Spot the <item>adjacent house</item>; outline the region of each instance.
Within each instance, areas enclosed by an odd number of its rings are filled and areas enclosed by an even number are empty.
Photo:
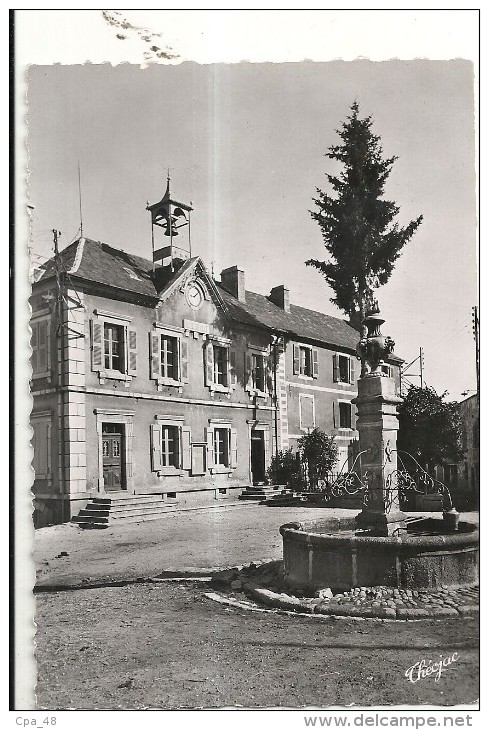
[[[480,473],[480,431],[479,398],[477,393],[460,402],[460,413],[462,424],[462,446],[465,451],[462,462],[454,467],[449,467],[452,478],[452,486],[455,490],[461,507],[478,507],[479,503]]]
[[[153,262],[82,236],[47,263],[32,289],[32,410],[35,525],[41,526],[65,521],[117,499],[141,514],[184,505],[206,505],[238,496],[246,485],[264,483],[273,452],[295,446],[299,437],[316,426],[337,437],[342,462],[348,459],[348,446],[355,438],[355,412],[350,401],[356,396],[357,364],[355,350],[359,335],[346,321],[290,304],[286,286],[275,286],[268,297],[245,289],[245,273],[236,266],[224,270],[218,283],[209,275],[201,259],[186,248],[172,244],[179,214],[187,221],[190,208],[172,200],[168,189],[161,202],[149,208],[154,226],[166,223],[165,236],[170,230],[170,246],[157,248],[153,239]],[[399,359],[395,357],[384,368],[399,381]]]

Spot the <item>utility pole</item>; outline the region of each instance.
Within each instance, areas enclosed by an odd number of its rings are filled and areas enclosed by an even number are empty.
[[[61,232],[55,229],[52,229],[54,246],[54,265],[56,281],[56,304],[57,326],[57,334],[59,334],[61,324],[62,302],[61,270],[59,255],[58,239],[61,235]]]
[[[419,355],[406,366],[402,369],[401,374],[401,390],[403,385],[403,378],[420,378],[420,384],[422,389],[424,380],[423,377],[424,357],[424,353],[423,348],[420,347],[419,351]],[[414,373],[407,373],[407,371],[419,360],[420,366],[420,374]]]
[[[58,238],[61,236],[61,232],[52,228],[54,247],[54,266],[56,281],[56,325],[57,347],[58,371],[57,381],[58,401],[60,414],[59,417],[60,441],[59,456],[62,468],[58,470],[60,482],[59,486],[62,497],[62,519],[64,522],[66,516],[65,485],[65,457],[66,453],[64,401],[63,353],[63,297],[61,277],[61,265],[59,254]]]
[[[476,368],[477,394],[479,400],[480,383],[479,362],[479,330],[478,307],[473,305],[472,309],[472,313],[473,331],[475,342]]]

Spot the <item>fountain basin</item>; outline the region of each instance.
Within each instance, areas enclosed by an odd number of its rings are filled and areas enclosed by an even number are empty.
[[[456,532],[448,532],[441,519],[426,519],[409,524],[407,532],[391,537],[371,536],[368,532],[355,530],[355,519],[351,518],[286,524],[279,527],[283,540],[284,578],[286,584],[293,588],[310,591],[328,587],[334,592],[343,592],[355,587],[387,586],[401,588],[447,588],[478,583],[479,533],[477,526],[461,521]]]

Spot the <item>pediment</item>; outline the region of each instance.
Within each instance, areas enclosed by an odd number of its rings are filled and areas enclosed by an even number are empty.
[[[206,301],[212,301],[216,307],[224,313],[226,313],[227,309],[219,290],[212,278],[208,273],[200,257],[196,257],[187,261],[164,288],[159,295],[160,303],[162,303],[174,295],[178,293],[187,297],[191,306],[191,296],[192,290],[199,290]]]

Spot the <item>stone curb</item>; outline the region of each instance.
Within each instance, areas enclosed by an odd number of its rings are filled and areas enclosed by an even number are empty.
[[[105,579],[84,580],[74,583],[69,582],[51,583],[36,583],[33,588],[33,593],[43,593],[69,591],[114,587],[121,587],[141,583],[150,583],[175,581],[188,582],[210,582],[213,578],[214,574],[229,570],[238,570],[244,566],[220,567],[198,568],[185,568],[181,570],[166,570],[162,571],[155,576],[148,576],[142,577],[113,579],[109,578]]]
[[[385,618],[401,620],[414,620],[444,617],[464,617],[479,614],[479,605],[466,605],[454,607],[444,606],[434,606],[427,608],[416,608],[379,606],[375,607],[370,605],[358,606],[324,602],[320,599],[301,599],[285,594],[279,594],[248,582],[244,584],[242,589],[244,593],[254,600],[269,607],[304,614],[319,614],[329,616],[364,618]]]

